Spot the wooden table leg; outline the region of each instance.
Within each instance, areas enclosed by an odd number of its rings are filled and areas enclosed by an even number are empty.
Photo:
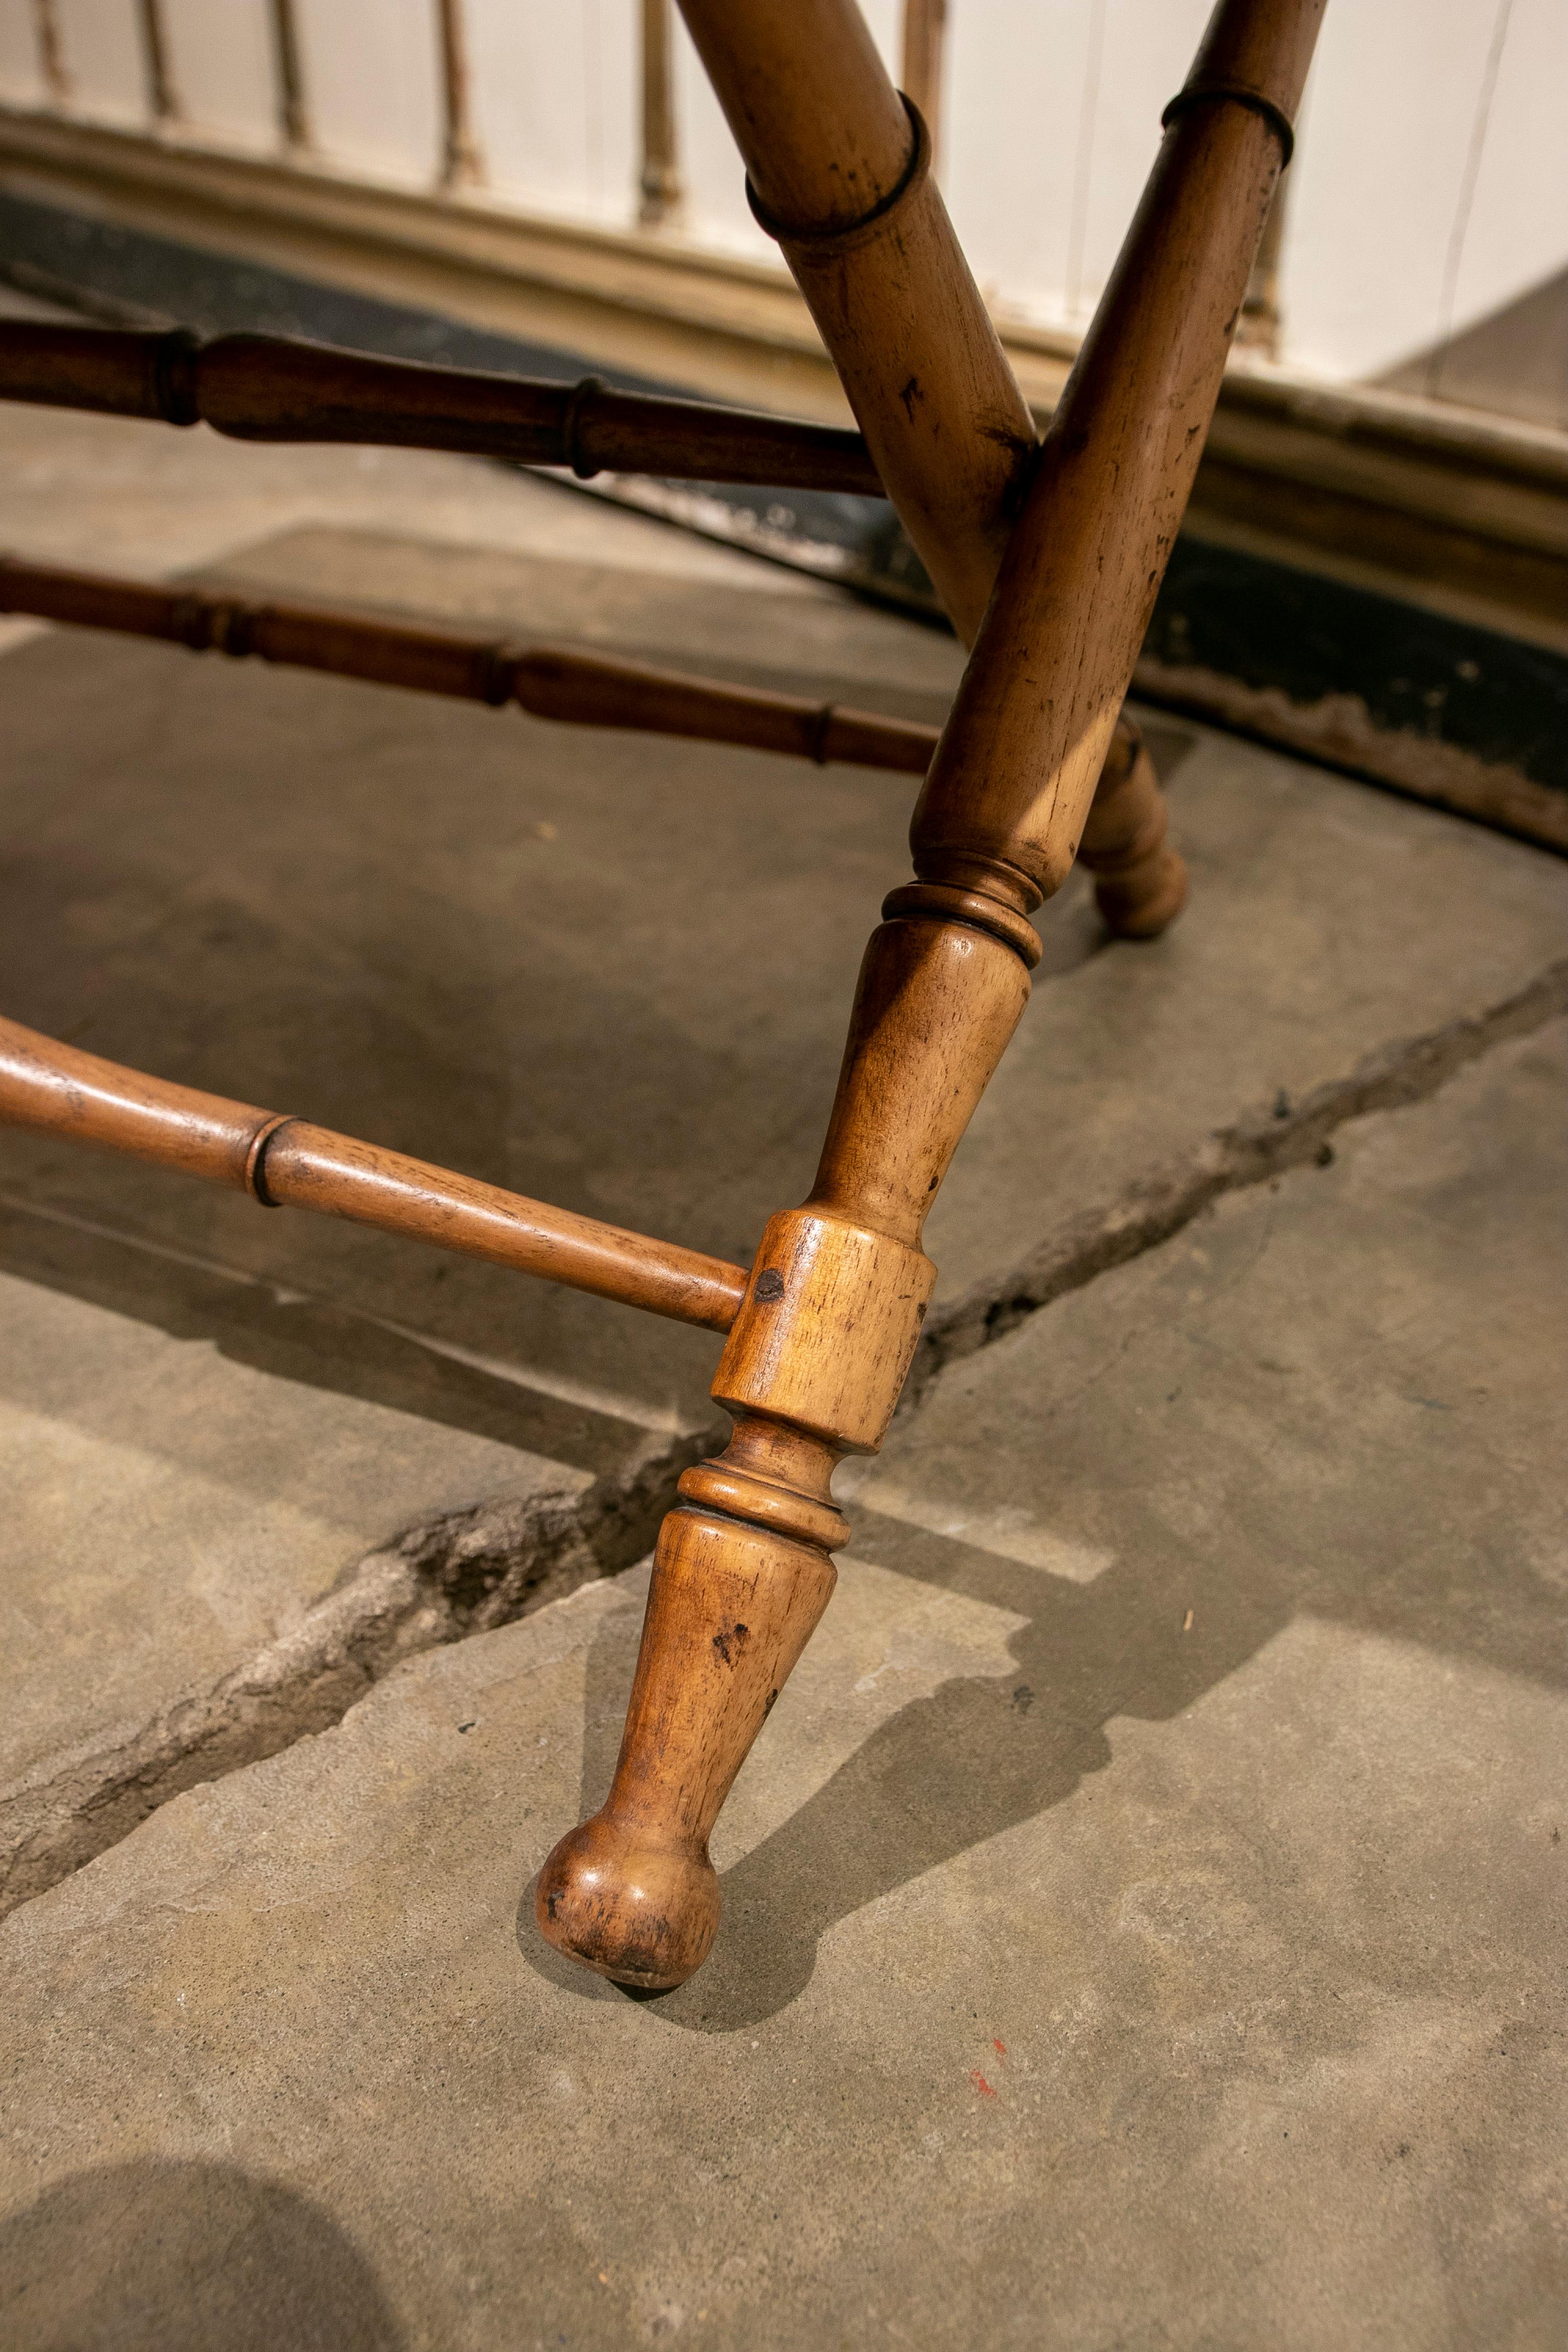
[[[706,1957],[720,1915],[707,1839],[735,1773],[826,1601],[839,1529],[827,1483],[838,1454],[876,1451],[893,1412],[935,1275],[920,1244],[924,1218],[970,1116],[1022,1013],[1038,942],[1026,916],[1070,871],[1139,645],[1196,466],[1266,210],[1283,160],[1324,0],[1222,0],[1183,93],[1109,291],[1047,441],[910,832],[918,880],[892,892],[864,961],[827,1140],[808,1201],[769,1223],[712,1389],[737,1421],[726,1454],[687,1474],[660,1537],[630,1715],[611,1792],[602,1811],[556,1845],[538,1880],[538,1921],[554,1945],[607,1976],[647,1988],[677,1985]],[[1110,804],[1100,854],[1138,863],[1136,835],[1112,841]]]
[[[919,1245],[925,1215],[971,1113],[1027,1001],[1031,927],[1000,906],[973,921],[950,919],[944,897],[917,885],[904,892],[866,952],[836,1107],[816,1182],[805,1205],[770,1221],[712,1390],[737,1420],[724,1454],[687,1472],[661,1531],[630,1709],[613,1788],[603,1810],[556,1846],[537,1885],[538,1920],[548,1939],[599,1972],[646,1989],[677,1985],[706,1957],[720,1915],[707,1839],[735,1774],[827,1601],[836,1577],[829,1556],[849,1532],[827,1495],[830,1473],[842,1454],[874,1452],[883,1436],[909,1368],[936,1271]]]
[[[917,110],[894,89],[853,0],[803,0],[787,11],[769,0],[682,0],[683,13],[748,167],[753,209],[778,241],[837,370],[880,477],[961,639],[973,644],[1038,451],[1033,422],[932,178],[931,140]],[[1107,752],[1091,864],[1101,917],[1118,936],[1150,939],[1166,927],[1185,902],[1187,877],[1177,853],[1165,845],[1164,797],[1134,727],[1123,720]],[[859,193],[860,211],[847,217],[847,190]]]

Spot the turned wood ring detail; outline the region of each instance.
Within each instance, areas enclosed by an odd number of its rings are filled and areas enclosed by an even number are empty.
[[[267,1149],[279,1129],[294,1120],[295,1114],[277,1114],[263,1122],[251,1137],[247,1154],[244,1173],[245,1188],[259,1204],[272,1209],[280,1205],[267,1190],[265,1181],[264,1159]]]
[[[1016,951],[1031,971],[1042,961],[1043,946],[1037,933],[1022,914],[982,894],[952,885],[915,880],[889,893],[880,908],[884,921],[906,920],[956,921],[987,932]]]
[[[1294,128],[1289,117],[1266,95],[1247,86],[1225,82],[1212,82],[1190,86],[1178,92],[1167,104],[1161,116],[1162,129],[1165,129],[1197,104],[1213,100],[1236,102],[1259,114],[1275,132],[1281,148],[1281,171],[1290,164],[1295,141]]]
[[[807,247],[816,256],[851,249],[858,241],[879,227],[894,211],[918,192],[930,175],[933,152],[930,131],[917,105],[901,90],[900,95],[915,138],[910,160],[897,183],[860,220],[840,229],[824,230],[794,226],[775,217],[762,202],[748,174],[744,184],[747,202],[754,218],[767,235],[784,245]]]
[[[500,640],[485,647],[476,659],[476,679],[479,698],[492,708],[501,708],[514,698],[518,682],[517,674],[527,650],[526,646],[516,641]]]
[[[158,344],[153,363],[153,394],[159,414],[165,422],[181,426],[192,426],[200,420],[197,365],[202,339],[190,329],[177,327],[166,334]]]
[[[577,444],[584,407],[590,399],[605,389],[603,379],[591,373],[578,381],[573,387],[563,416],[562,428],[565,461],[577,479],[593,479],[602,469],[598,463],[586,462]]]

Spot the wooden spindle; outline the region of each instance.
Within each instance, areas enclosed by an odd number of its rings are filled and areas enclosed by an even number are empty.
[[[1164,795],[1142,736],[1123,713],[1100,775],[1079,849],[1079,860],[1095,877],[1095,896],[1101,917],[1114,935],[1129,939],[1152,939],[1167,929],[1185,902],[1188,885],[1185,865],[1166,841],[1168,816]]]
[[[680,0],[687,22],[746,163],[754,211],[779,243],[836,366],[884,485],[961,637],[970,643],[984,609],[1037,444],[1032,422],[930,173],[930,136],[898,96],[853,0],[807,0],[784,10],[766,0]]]
[[[442,152],[439,176],[440,184],[448,189],[478,184],[484,178],[482,157],[472,122],[471,89],[463,0],[436,0],[437,24],[442,99]]]
[[[0,1120],[113,1150],[248,1193],[265,1206],[294,1205],[347,1219],[721,1332],[731,1325],[746,1285],[743,1268],[586,1218],[294,1118],[149,1076],[0,1018]]]
[[[605,470],[878,494],[881,486],[861,437],[854,432],[701,403],[614,391],[593,377],[566,384],[379,358],[282,337],[236,332],[205,342],[185,330],[154,332],[16,320],[0,322],[0,399],[103,411],[187,425],[202,421],[232,437],[260,441],[351,443],[440,449],[572,469],[583,479]]]
[[[278,127],[284,148],[300,152],[308,152],[313,143],[295,0],[269,0],[268,14],[272,42]]]
[[[800,697],[741,687],[573,648],[497,640],[371,619],[329,607],[247,600],[182,587],[172,588],[0,557],[0,610],[179,645],[192,651],[248,657],[500,707],[510,702],[543,719],[724,742],[827,764],[838,762],[922,775],[938,740],[937,729]]]
[[[925,121],[931,142],[933,166],[941,147],[941,120],[947,0],[904,0],[902,24],[900,86]]]
[[[375,620],[331,607],[247,600],[184,587],[171,588],[0,556],[0,609],[223,655],[310,669],[500,708],[510,702],[545,720],[721,742],[825,764],[847,764],[923,776],[940,739],[935,728],[809,698],[731,684],[574,648],[515,643]],[[1170,920],[1184,890],[1184,868],[1164,845],[1164,798],[1139,736],[1120,732],[1102,776],[1080,856],[1097,877],[1097,897],[1109,928],[1125,937],[1152,937]]]
[[[167,129],[181,120],[184,111],[174,74],[173,57],[162,0],[138,0],[138,16],[149,105],[155,126]]]
[[[47,98],[51,105],[61,110],[68,105],[71,96],[71,82],[65,58],[56,0],[33,0],[34,24],[40,74]]]
[[[683,194],[679,167],[674,85],[674,51],[671,0],[642,0],[640,56],[641,105],[640,225],[648,228],[671,226],[679,216]]]
[[[1221,0],[1030,492],[912,828],[917,879],[890,894],[866,954],[824,1155],[808,1201],[767,1226],[712,1391],[738,1420],[729,1454],[686,1475],[658,1549],[636,1688],[655,1697],[630,1716],[611,1794],[599,1813],[556,1845],[537,1883],[541,1931],[591,1969],[643,1986],[676,1984],[702,1961],[720,1905],[705,1837],[760,1719],[756,1687],[724,1664],[752,1607],[765,1624],[768,1692],[820,1614],[834,1531],[824,1523],[832,1458],[879,1445],[909,1365],[935,1272],[921,1248],[923,1221],[963,1131],[1022,1013],[1039,942],[1025,917],[1070,865],[1197,456],[1321,16],[1323,0]],[[668,1699],[710,1653],[720,1661],[684,1711]],[[704,1571],[690,1568],[698,1529]]]

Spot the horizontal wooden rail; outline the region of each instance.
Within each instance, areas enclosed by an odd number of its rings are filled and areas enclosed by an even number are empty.
[[[333,609],[282,603],[261,604],[0,557],[0,610],[288,665],[500,706],[511,702],[544,719],[716,740],[800,758],[923,774],[939,738],[934,728],[788,695],[740,687],[643,664],[550,646],[531,646],[371,620]]]
[[[189,424],[204,421],[224,435],[254,441],[351,443],[425,448],[492,457],[523,465],[568,467],[584,479],[604,471],[881,495],[881,484],[864,441],[853,431],[689,401],[616,391],[591,376],[571,384],[380,358],[284,337],[233,332],[205,342],[189,331],[115,330],[24,320],[0,322],[0,398]]]
[[[344,1218],[721,1332],[729,1330],[744,1294],[748,1273],[737,1265],[597,1222],[294,1118],[152,1077],[0,1018],[0,1120],[119,1151],[247,1192],[264,1205],[294,1205]]]

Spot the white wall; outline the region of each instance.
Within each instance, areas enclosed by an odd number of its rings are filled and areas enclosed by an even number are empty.
[[[1283,295],[1289,354],[1303,364],[1347,378],[1378,374],[1450,331],[1479,319],[1568,262],[1568,0],[1511,0],[1490,116],[1480,119],[1488,58],[1505,0],[1340,0],[1326,15],[1290,188]],[[1480,140],[1468,226],[1459,216],[1468,165]],[[1451,316],[1443,300],[1451,253],[1459,260]]]
[[[298,11],[302,70],[308,110],[318,145],[333,161],[396,182],[427,184],[438,168],[441,131],[436,18],[430,0],[301,0]]]
[[[469,0],[468,17],[475,127],[493,188],[532,209],[624,228],[635,219],[639,152],[638,6],[633,0]]]
[[[1052,322],[1082,322],[1107,277],[1133,204],[1159,144],[1159,110],[1184,78],[1211,0],[952,0],[940,174],[959,233],[979,279],[994,299],[1017,311]]]
[[[85,114],[116,122],[136,122],[146,118],[147,85],[133,0],[56,0],[56,10],[76,109]]]
[[[1333,379],[1378,377],[1568,268],[1568,0],[1331,0],[1289,182],[1283,274],[1284,357]],[[951,0],[940,174],[978,278],[1001,308],[1051,322],[1082,323],[1103,284],[1158,140],[1161,105],[1182,81],[1210,0]],[[638,161],[637,0],[467,0],[475,124],[495,193],[536,211],[628,229],[637,222]],[[434,0],[298,0],[309,110],[323,157],[350,171],[417,185],[434,179],[442,137]],[[278,134],[267,0],[164,0],[175,79],[195,136],[253,148],[275,146]],[[746,208],[739,158],[683,30],[677,43],[678,115],[687,200],[680,233],[719,249],[776,259]],[[145,120],[146,94],[133,0],[55,0],[76,104],[85,113],[122,122]],[[39,100],[31,0],[0,0],[0,89],[27,103]],[[896,74],[902,0],[865,0],[875,37]],[[1505,31],[1489,113],[1482,110],[1498,28]]]
[[[163,0],[177,95],[193,131],[206,133],[216,142],[252,149],[271,147],[275,142],[274,60],[266,0]]]

